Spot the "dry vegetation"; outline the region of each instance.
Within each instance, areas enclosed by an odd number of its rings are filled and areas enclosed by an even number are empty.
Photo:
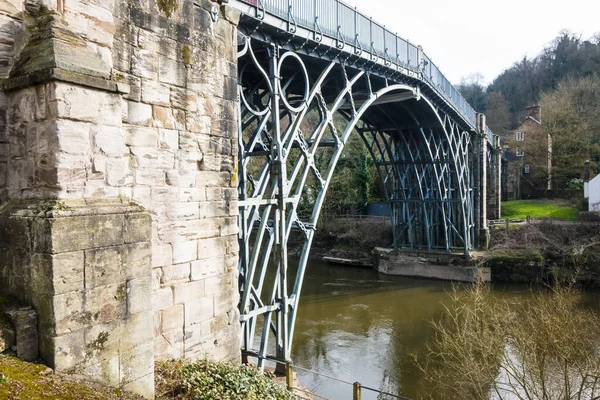
[[[538,253],[544,258],[547,274],[556,277],[575,279],[580,283],[596,287],[600,285],[600,232],[598,225],[588,224],[567,224],[543,222],[535,224],[526,224],[514,227],[496,229],[492,230],[491,250],[493,254],[518,250],[527,250]]]
[[[540,291],[532,293],[531,299],[520,301],[501,299],[489,295],[488,288],[480,285],[468,291],[453,291],[451,304],[447,308],[442,320],[434,324],[436,336],[425,359],[416,360],[426,382],[423,398],[436,399],[511,399],[543,399],[547,400],[578,399],[593,399],[600,395],[600,315],[583,308],[581,295],[571,287],[557,287],[546,292]]]
[[[352,258],[370,258],[372,250],[376,247],[390,247],[393,241],[391,223],[389,219],[375,218],[332,218],[320,221],[316,234],[311,255],[315,256],[327,254],[343,257]]]

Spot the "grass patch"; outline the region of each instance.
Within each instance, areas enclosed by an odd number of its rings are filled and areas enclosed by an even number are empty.
[[[567,221],[576,221],[578,218],[578,210],[564,201],[556,200],[515,200],[511,201],[502,202],[502,218],[523,219],[529,216],[534,219],[552,218],[556,220]]]
[[[219,400],[223,399],[236,400],[291,400],[296,398],[291,392],[287,391],[286,387],[273,381],[273,374],[266,372],[261,372],[257,369],[248,366],[218,362],[201,361],[191,362],[184,360],[172,360],[158,363],[155,371],[156,399],[175,399]]]
[[[29,363],[7,355],[0,355],[0,399],[26,399],[30,400],[43,399],[88,400],[142,400],[142,397],[132,394],[126,393],[119,389],[106,387],[96,383],[71,380],[64,377],[53,374],[49,368],[41,364]]]

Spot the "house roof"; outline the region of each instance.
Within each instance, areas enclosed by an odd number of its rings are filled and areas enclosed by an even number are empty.
[[[533,117],[529,116],[527,116],[524,120],[520,122],[514,130],[516,131],[524,125],[529,120],[536,124],[541,126],[541,122]]]

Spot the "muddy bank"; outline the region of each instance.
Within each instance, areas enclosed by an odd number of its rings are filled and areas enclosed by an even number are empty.
[[[550,282],[557,278],[577,281],[581,286],[596,288],[600,287],[600,224],[574,224],[543,222],[532,224],[512,225],[508,228],[503,226],[491,229],[490,251],[477,252],[473,255],[481,265],[491,268],[491,281],[502,282],[539,283]],[[389,220],[377,218],[338,218],[323,220],[317,230],[310,257],[319,260],[325,257],[349,259],[374,263],[373,250],[377,247],[392,247],[392,228]],[[290,245],[292,256],[300,253],[302,242],[298,239]]]
[[[491,244],[487,262],[492,268],[492,280],[522,282],[547,282],[556,279],[564,279],[576,282],[582,286],[596,288],[600,287],[600,225],[590,224],[572,224],[544,222],[533,224],[526,224],[504,228],[498,228],[491,230]]]

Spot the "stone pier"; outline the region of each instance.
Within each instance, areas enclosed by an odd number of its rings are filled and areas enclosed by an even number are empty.
[[[236,31],[239,15],[227,6],[207,0],[180,0],[178,9],[168,18],[155,1],[127,0],[5,0],[0,3],[0,248],[0,276],[2,288],[38,312],[41,356],[55,370],[75,372],[152,397],[154,359],[180,357],[236,360],[240,358],[237,277],[237,78]]]
[[[487,191],[487,220],[493,220],[500,219],[501,215],[501,196],[502,174],[502,158],[503,150],[499,136],[495,136],[494,144],[494,148],[491,152],[491,161],[489,168]]]

